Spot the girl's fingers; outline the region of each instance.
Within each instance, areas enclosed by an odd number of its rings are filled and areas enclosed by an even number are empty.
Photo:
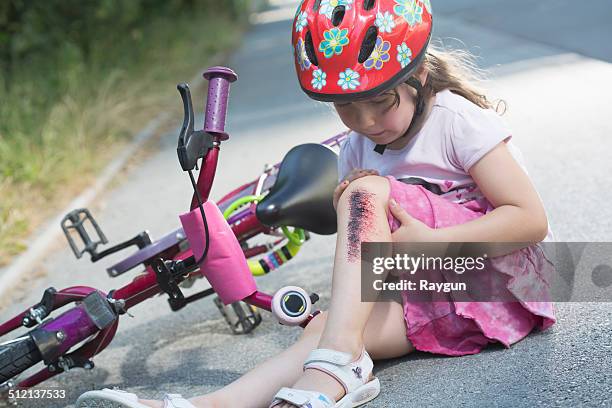
[[[357,172],[353,171],[354,172],[349,173],[346,180],[344,181],[348,181],[350,182],[354,180],[360,173],[361,172]]]
[[[358,170],[360,171],[351,172],[348,177],[348,180],[351,182],[359,178],[369,175],[377,174],[377,172],[375,173],[374,174],[375,170]]]
[[[399,221],[401,225],[406,225],[410,223],[413,219],[411,215],[407,212],[392,198],[388,202],[391,214]]]
[[[336,199],[340,197],[342,193],[348,185],[348,181],[344,181],[341,183],[335,188],[334,193],[334,198]]]
[[[338,184],[334,191],[333,196],[333,204],[335,209],[340,197],[349,184],[355,180],[359,178],[364,177],[368,175],[379,175],[378,171],[371,169],[353,169],[347,176],[345,180]]]
[[[349,185],[349,181],[345,180],[344,179],[335,189],[333,195],[333,200],[334,208],[336,208],[340,197],[348,185]]]

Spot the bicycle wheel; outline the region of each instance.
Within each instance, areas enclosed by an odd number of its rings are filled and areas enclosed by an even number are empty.
[[[29,334],[24,337],[0,346],[0,384],[5,382],[41,361],[42,357],[31,336]]]

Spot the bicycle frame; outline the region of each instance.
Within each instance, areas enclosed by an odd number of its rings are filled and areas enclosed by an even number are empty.
[[[184,231],[179,228],[154,243],[145,247],[108,269],[110,276],[116,276],[141,264],[145,264],[145,271],[134,278],[132,282],[107,294],[95,288],[84,286],[73,286],[57,292],[51,288],[46,291],[41,303],[19,314],[0,326],[0,337],[22,326],[31,327],[35,326],[34,318],[39,325],[26,335],[46,336],[40,351],[46,367],[16,385],[27,389],[73,367],[94,368],[91,358],[103,350],[109,345],[117,331],[120,315],[126,313],[132,307],[162,292],[169,293],[160,277],[160,271],[155,269],[155,262],[161,258],[184,261],[194,257],[191,248],[180,248],[186,240]],[[214,136],[214,145],[205,156],[196,186],[203,201],[207,201],[214,178],[218,159],[220,142],[229,138],[224,129],[226,104],[232,72],[225,68],[216,67],[208,70],[204,75],[210,81],[208,103],[205,119],[205,131]],[[245,243],[248,239],[264,232],[270,232],[270,228],[257,221],[254,204],[231,216],[228,222],[237,242]],[[234,190],[219,200],[218,208],[225,209],[238,198],[248,195],[257,195],[266,190],[274,183],[275,177],[273,170],[278,168],[279,163],[266,171],[257,179]],[[241,300],[260,309],[272,311],[272,296],[256,290]],[[264,246],[243,249],[244,262],[248,258],[267,252],[270,247]],[[43,322],[42,318],[71,302],[76,303],[76,307],[71,308],[52,320]],[[338,146],[348,133],[344,132],[323,142],[328,147]],[[202,271],[195,269],[176,279],[176,284],[188,278],[201,278]],[[195,295],[198,299],[215,293],[212,288]],[[300,326],[305,327],[318,311],[309,314]],[[74,346],[95,335],[95,336],[77,349],[68,353]],[[194,193],[191,204],[191,209],[197,208],[198,202]],[[222,101],[211,107],[211,101]]]

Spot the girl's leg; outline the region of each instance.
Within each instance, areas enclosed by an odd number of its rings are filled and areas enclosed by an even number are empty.
[[[263,362],[247,373],[228,385],[212,393],[189,399],[192,404],[199,408],[213,408],[268,407],[275,393],[284,386],[289,386],[298,379],[302,371],[302,365],[309,352],[315,348],[320,336],[320,327],[317,335],[313,327],[323,326],[316,321],[320,319],[320,315],[311,321],[298,341],[287,349]],[[163,408],[162,402],[149,400],[140,400],[141,403],[157,408]]]
[[[328,320],[319,346],[352,353],[357,358],[363,346],[363,332],[375,302],[361,302],[361,242],[392,242],[387,216],[388,199],[390,190],[388,179],[377,176],[369,176],[353,181],[347,188],[339,200],[337,212],[338,216],[338,228]]]
[[[388,199],[390,190],[388,179],[377,176],[367,176],[351,182],[339,200],[337,211],[338,217],[338,231],[332,283],[331,299],[327,321],[317,348],[331,349],[351,353],[355,359],[359,356],[364,344],[364,330],[375,302],[361,302],[361,280],[360,245],[362,241],[371,242],[392,242],[387,216]],[[338,400],[343,394],[343,389],[340,384],[330,376],[318,370],[308,369],[293,386],[293,388],[322,392]],[[291,407],[290,403],[279,407]]]
[[[196,397],[189,400],[197,407],[225,407],[229,408],[254,407],[268,407],[275,393],[283,386],[291,386],[303,373],[303,363],[309,353],[317,346],[326,323],[327,313],[323,312],[310,322],[299,340],[285,351],[269,359],[224,388],[207,395]],[[407,339],[402,306],[392,302],[376,304],[368,321],[364,335],[366,349],[373,359],[382,359],[399,357],[415,350]],[[145,400],[139,401],[154,407],[162,407],[161,402]]]
[[[332,283],[331,299],[327,319],[320,338],[306,335],[297,343],[277,356],[265,362],[230,385],[215,393],[205,396],[201,401],[213,401],[221,395],[227,398],[240,398],[228,406],[241,406],[250,400],[254,402],[249,406],[267,406],[276,392],[283,386],[290,386],[301,389],[318,391],[334,397],[342,396],[343,390],[340,384],[331,377],[317,370],[302,370],[303,363],[311,350],[315,348],[327,348],[351,353],[355,358],[359,356],[364,345],[364,331],[370,315],[376,303],[362,303],[360,285],[360,241],[381,242],[391,242],[391,235],[386,214],[389,191],[389,184],[387,178],[376,176],[367,176],[351,182],[338,202],[338,231]],[[399,341],[407,342],[403,314],[401,321],[403,330]],[[397,338],[384,338],[380,332],[380,341],[398,341]],[[247,390],[254,391],[256,395],[247,394]],[[290,403],[279,407],[291,407]],[[247,395],[255,399],[245,398]]]

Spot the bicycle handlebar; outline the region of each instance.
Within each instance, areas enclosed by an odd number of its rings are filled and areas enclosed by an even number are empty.
[[[217,66],[209,68],[203,75],[209,82],[203,130],[194,131],[194,115],[190,92],[187,84],[182,83],[177,86],[182,99],[184,110],[184,121],[180,132],[177,150],[179,161],[183,170],[189,172],[197,167],[197,162],[200,158],[204,159],[197,183],[197,189],[203,202],[207,200],[213,182],[217,164],[218,148],[221,141],[227,140],[229,136],[225,129],[225,124],[229,94],[230,84],[237,80],[237,76],[230,68]],[[195,193],[191,205],[192,210],[199,204]]]
[[[183,103],[184,113],[184,119],[179,138],[177,150],[182,169],[186,171],[192,170],[196,167],[198,159],[205,157],[209,150],[213,147],[215,142],[225,141],[230,137],[225,131],[225,123],[229,93],[230,83],[236,81],[237,76],[231,69],[224,67],[210,67],[203,75],[209,83],[203,130],[194,131],[194,117],[193,106],[189,86],[183,83],[177,85]]]
[[[202,76],[209,81],[204,127],[205,132],[215,137],[220,141],[228,140],[229,136],[225,131],[225,122],[228,102],[230,83],[237,81],[237,76],[234,71],[226,67],[216,66],[208,69]]]

